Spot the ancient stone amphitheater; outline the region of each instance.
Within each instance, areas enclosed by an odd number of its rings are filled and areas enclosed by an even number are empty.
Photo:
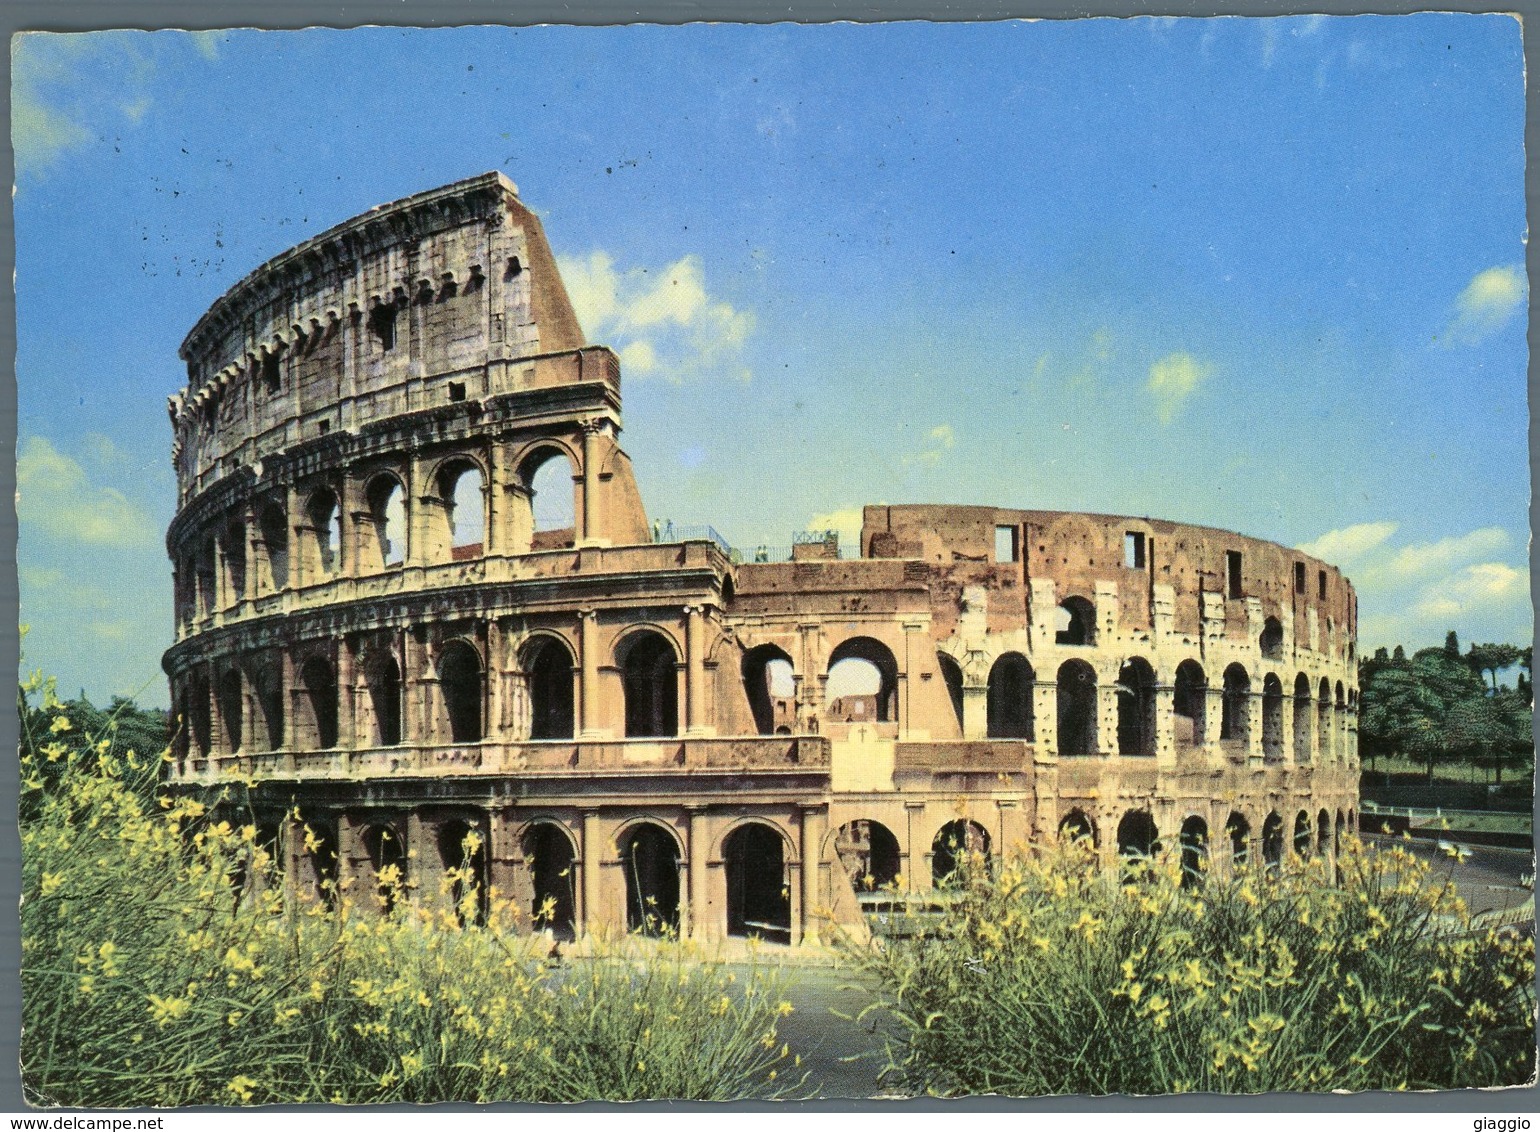
[[[1224,531],[1142,518],[954,506],[868,506],[856,558],[829,537],[740,556],[711,531],[649,524],[621,437],[620,366],[609,348],[587,345],[538,220],[495,172],[385,205],[312,238],[256,269],[214,304],[183,343],[189,384],[169,401],[180,504],[166,541],[174,565],[176,638],[164,661],[181,727],[171,782],[197,791],[237,780],[297,892],[324,892],[331,878],[370,898],[388,865],[404,870],[412,900],[451,901],[444,872],[466,865],[526,910],[533,925],[562,935],[596,926],[811,941],[826,921],[858,922],[862,892],[883,885],[920,893],[946,878],[964,851],[993,855],[1074,833],[1089,835],[1104,855],[1179,847],[1187,862],[1222,869],[1239,854],[1329,853],[1357,815],[1355,595],[1337,569],[1291,549]]]

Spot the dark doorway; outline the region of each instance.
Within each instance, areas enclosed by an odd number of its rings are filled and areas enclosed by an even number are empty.
[[[625,733],[627,737],[670,737],[678,734],[678,661],[672,645],[658,633],[641,632],[626,643],[622,663],[625,710]]]
[[[1155,676],[1152,668],[1144,659],[1135,657],[1123,665],[1119,673],[1117,685],[1118,735],[1118,747],[1120,755],[1151,756],[1155,755]]]
[[[1311,736],[1310,687],[1308,678],[1302,673],[1297,676],[1295,683],[1293,716],[1294,761],[1301,766],[1310,763]]]
[[[338,698],[336,681],[330,664],[320,657],[313,657],[306,661],[301,670],[301,680],[311,712],[314,739],[318,750],[328,750],[336,747],[338,740]]]
[[[1018,653],[1005,653],[995,662],[990,671],[987,698],[987,735],[991,738],[1008,738],[1034,740],[1035,723],[1034,702],[1035,673],[1030,663]]]
[[[940,887],[958,884],[965,879],[967,866],[975,862],[987,871],[989,867],[989,851],[990,839],[986,830],[975,822],[959,819],[945,824],[938,833],[932,845],[932,881],[934,886]]]
[[[1231,847],[1232,860],[1235,866],[1244,867],[1249,861],[1249,848],[1250,828],[1247,819],[1240,812],[1231,812],[1226,823],[1226,831]]]
[[[679,853],[675,841],[665,830],[651,823],[644,823],[635,827],[624,836],[620,849],[626,883],[627,903],[627,926],[629,931],[650,936],[677,934],[679,927]]]
[[[483,738],[482,709],[483,692],[481,663],[477,651],[464,641],[453,641],[444,647],[439,665],[439,680],[452,743],[478,743]]]
[[[301,884],[326,905],[335,906],[338,895],[339,860],[337,834],[334,821],[314,819],[305,822],[302,828],[303,848],[301,867],[308,875],[302,877]]]
[[[575,718],[572,656],[563,644],[552,638],[545,637],[534,640],[526,657],[531,714],[530,738],[534,740],[572,739],[574,735]]]
[[[1265,866],[1270,870],[1275,870],[1281,866],[1284,849],[1284,822],[1282,817],[1274,810],[1265,818],[1262,834],[1262,847]]]
[[[1188,749],[1205,743],[1206,690],[1206,675],[1201,665],[1192,660],[1185,660],[1177,667],[1173,697],[1173,738],[1177,749]]]
[[[394,658],[388,655],[381,658],[370,670],[367,677],[369,695],[374,721],[374,739],[378,746],[393,746],[399,744],[402,738],[401,715],[401,683],[399,669]]]
[[[900,847],[896,838],[884,825],[875,821],[858,820],[839,827],[835,842],[836,852],[857,893],[879,890],[892,884],[899,874],[901,865]]]
[[[221,676],[219,688],[220,714],[223,722],[228,752],[237,752],[241,750],[243,734],[242,721],[243,693],[241,675],[236,669],[229,669]]]
[[[782,711],[787,712],[795,690],[791,660],[784,651],[773,645],[761,645],[746,652],[741,665],[745,689],[757,733],[763,735],[778,733],[778,726],[790,728],[784,723],[778,724],[777,706],[783,704]]]
[[[960,735],[964,725],[964,698],[962,670],[955,659],[944,653],[937,653],[938,667],[942,675]]]
[[[399,896],[406,890],[408,861],[405,845],[397,832],[389,826],[379,825],[366,828],[362,836],[362,842],[376,885],[376,892],[383,911],[388,915],[397,905]]]
[[[1097,690],[1094,670],[1085,661],[1071,660],[1060,666],[1057,678],[1057,709],[1059,754],[1069,756],[1088,755],[1096,749],[1096,706]]]
[[[777,831],[763,824],[751,823],[739,827],[729,835],[724,846],[727,891],[728,933],[734,936],[757,936],[771,942],[790,944],[791,938],[790,888],[788,883],[783,839]]]
[[[540,822],[531,826],[523,838],[523,853],[532,878],[531,922],[537,930],[548,930],[558,941],[575,939],[574,852],[571,841],[559,827],[551,822]]]
[[[1060,822],[1058,828],[1058,838],[1061,845],[1073,845],[1078,843],[1086,847],[1095,848],[1098,843],[1094,825],[1085,813],[1077,808],[1069,812]]]
[[[473,923],[479,926],[486,923],[488,904],[488,882],[485,837],[468,822],[457,819],[441,824],[438,836],[440,863],[446,874],[455,873],[449,893],[456,916],[462,926]]]
[[[1305,811],[1301,811],[1297,814],[1294,830],[1293,849],[1296,856],[1302,859],[1309,856],[1311,847],[1311,826],[1310,815]]]
[[[1181,858],[1181,883],[1184,888],[1196,888],[1202,886],[1208,870],[1208,828],[1205,820],[1193,814],[1184,820],[1180,832]]]

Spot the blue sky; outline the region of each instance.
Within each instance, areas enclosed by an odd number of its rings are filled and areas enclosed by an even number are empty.
[[[623,356],[626,434],[650,516],[714,525],[737,545],[784,544],[809,525],[855,530],[863,502],[962,502],[1144,514],[1229,528],[1311,550],[1342,566],[1360,590],[1363,646],[1439,643],[1450,627],[1466,639],[1530,640],[1522,53],[1519,24],[1496,16],[1425,16],[741,27],[733,26],[32,35],[13,42],[18,318],[20,576],[26,661],[101,699],[116,691],[165,704],[157,659],[169,641],[172,592],[161,539],[175,500],[164,399],[186,379],[176,347],[212,300],[266,258],[368,207],[493,168],[507,173],[543,220],[590,338]]]

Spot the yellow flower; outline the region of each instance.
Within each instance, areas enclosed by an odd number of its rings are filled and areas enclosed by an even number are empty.
[[[50,896],[62,886],[64,878],[62,874],[44,872],[41,879],[40,892],[42,896]]]
[[[240,1103],[249,1103],[253,1096],[253,1091],[257,1084],[255,1080],[243,1075],[238,1075],[230,1080],[225,1089],[235,1096]]]
[[[57,734],[66,732],[72,729],[71,721],[64,715],[59,715],[54,718],[50,727],[50,733]]]
[[[176,997],[164,998],[158,995],[148,994],[152,1018],[157,1024],[163,1027],[185,1016],[189,1008],[188,1000]]]

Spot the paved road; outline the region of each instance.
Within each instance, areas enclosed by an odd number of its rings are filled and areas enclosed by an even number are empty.
[[[1436,875],[1448,875],[1473,913],[1515,907],[1531,897],[1531,890],[1520,883],[1526,877],[1533,877],[1536,864],[1531,851],[1464,844],[1452,841],[1460,850],[1461,858],[1456,862],[1435,842],[1416,838],[1409,840],[1376,835],[1364,835],[1364,840],[1371,844],[1402,844],[1422,858],[1433,861]]]

